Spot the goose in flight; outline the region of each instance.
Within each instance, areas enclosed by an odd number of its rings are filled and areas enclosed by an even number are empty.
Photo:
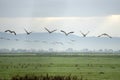
[[[15,31],[7,30],[4,32],[14,33],[12,34],[16,35],[16,32]]]
[[[54,32],[58,30],[53,30],[51,31],[46,28],[44,29],[47,30],[49,34],[53,33]]]
[[[29,32],[25,29],[24,29],[28,36],[29,35],[33,32]]]
[[[86,33],[84,33],[80,31],[80,33],[84,36],[82,37],[86,37],[88,35],[89,31]]]
[[[97,37],[108,36],[106,37],[113,38],[111,36],[105,33],[102,34]]]
[[[68,33],[62,30],[60,31],[62,32],[67,36],[70,34],[75,33],[71,31],[72,32],[68,32]]]

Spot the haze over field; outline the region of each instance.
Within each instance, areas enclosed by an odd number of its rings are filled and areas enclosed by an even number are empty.
[[[118,37],[113,37],[112,39],[105,37],[100,38],[96,37],[82,37],[74,35],[65,36],[64,34],[60,33],[55,33],[51,34],[47,33],[33,33],[30,35],[23,34],[13,35],[6,33],[0,33],[1,34],[0,36],[6,39],[0,39],[0,44],[1,44],[0,48],[5,48],[10,49],[14,48],[15,49],[29,49],[44,50],[48,50],[50,49],[56,51],[64,51],[68,49],[69,50],[70,48],[70,51],[77,50],[79,51],[83,49],[95,50],[104,49],[102,50],[107,49],[119,50],[120,48],[119,49],[120,42],[120,38]]]

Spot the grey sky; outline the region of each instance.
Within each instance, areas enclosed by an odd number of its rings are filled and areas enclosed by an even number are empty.
[[[81,16],[79,17],[84,16],[98,16],[115,15],[120,14],[120,0],[0,0],[0,17],[76,17]]]

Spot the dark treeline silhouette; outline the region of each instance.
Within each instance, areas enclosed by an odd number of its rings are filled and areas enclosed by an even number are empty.
[[[51,76],[47,74],[45,75],[36,76],[34,75],[29,75],[21,76],[17,75],[12,77],[11,80],[83,80],[83,78],[82,77],[78,78],[77,76],[70,76],[72,75],[64,76]]]

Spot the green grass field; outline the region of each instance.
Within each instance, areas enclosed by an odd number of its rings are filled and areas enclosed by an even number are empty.
[[[120,80],[120,56],[50,56],[52,57],[46,56],[0,56],[0,78],[9,79],[13,76],[18,75],[19,75],[23,76],[27,74],[30,75],[38,75],[38,76],[42,74],[42,75],[46,75],[48,73],[50,75],[70,75],[70,74],[74,76],[74,75],[80,77],[82,76],[83,78],[83,80]]]

